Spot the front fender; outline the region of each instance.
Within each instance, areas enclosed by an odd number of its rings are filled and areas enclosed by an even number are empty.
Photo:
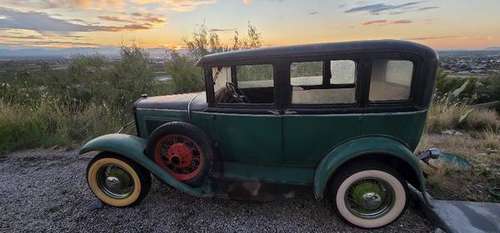
[[[330,152],[324,157],[315,171],[314,182],[314,192],[317,199],[322,199],[329,180],[332,175],[341,165],[350,160],[363,155],[372,154],[381,154],[381,156],[392,156],[405,162],[411,167],[418,180],[418,184],[416,188],[423,193],[425,192],[425,181],[421,170],[419,164],[418,158],[406,147],[401,143],[391,138],[380,136],[373,136],[371,137],[367,137],[355,139],[338,146]]]
[[[176,180],[175,178],[163,170],[144,154],[144,150],[146,146],[146,140],[136,136],[124,134],[107,134],[109,135],[104,135],[91,140],[83,145],[78,154],[82,154],[93,151],[110,152],[119,156],[122,156],[139,164],[151,172],[164,182],[181,191],[197,197],[209,197],[213,195],[209,185],[206,181],[202,187],[192,187]]]

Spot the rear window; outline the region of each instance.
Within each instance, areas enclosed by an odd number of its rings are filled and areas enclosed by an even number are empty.
[[[382,59],[376,60],[372,63],[372,71],[370,85],[369,99],[371,102],[388,101],[408,100],[411,92],[411,84],[413,76],[414,65],[413,62],[406,60],[393,60]]]

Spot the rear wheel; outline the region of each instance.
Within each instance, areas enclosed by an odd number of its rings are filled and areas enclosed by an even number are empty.
[[[347,167],[341,171],[334,177],[330,187],[332,201],[334,202],[336,211],[343,219],[352,224],[364,228],[375,228],[382,227],[395,221],[403,212],[406,207],[407,199],[407,185],[396,171],[385,165],[376,163],[367,162],[362,165],[354,165],[351,167]]]
[[[109,154],[99,154],[89,164],[87,168],[87,181],[90,188],[97,198],[107,205],[118,207],[132,206],[139,203],[148,193],[151,185],[151,178],[149,172],[137,164],[133,162],[115,155]]]

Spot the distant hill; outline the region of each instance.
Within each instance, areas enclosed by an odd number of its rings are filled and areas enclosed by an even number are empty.
[[[485,49],[487,50],[500,51],[500,47],[489,47],[487,48]]]
[[[98,54],[104,56],[112,58],[118,58],[120,55],[120,48],[116,47],[100,47],[98,48],[0,48],[0,59],[29,59],[31,58],[35,59],[44,58],[67,58],[80,55],[94,55]],[[144,50],[149,54],[151,58],[159,58],[166,57],[168,49],[164,48],[148,48]],[[178,51],[183,54],[187,51],[184,50]]]
[[[98,54],[110,58],[118,58],[120,55],[120,47],[109,47],[87,48],[27,48],[23,47],[17,48],[10,48],[0,47],[0,59],[4,60],[19,59],[40,59],[47,58],[51,59],[64,58],[69,58],[80,55],[94,55]],[[491,55],[500,55],[500,47],[490,47],[482,50],[439,50],[438,52],[440,56],[450,56]],[[163,58],[167,56],[168,48],[148,48],[144,50],[149,54],[151,58]],[[188,54],[187,48],[176,51],[182,54]]]
[[[500,48],[498,49],[493,49],[473,50],[442,50],[438,51],[439,56],[444,57],[463,56],[500,56]]]
[[[4,48],[0,50],[0,57],[5,58],[37,58],[44,57],[48,58],[53,57],[68,57],[78,55],[87,55],[100,54],[104,56],[119,56],[119,48],[57,48]]]

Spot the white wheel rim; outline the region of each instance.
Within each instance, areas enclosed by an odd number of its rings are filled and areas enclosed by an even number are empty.
[[[336,195],[336,203],[339,213],[348,221],[355,225],[366,228],[374,228],[383,226],[388,224],[395,220],[402,212],[406,204],[406,192],[400,181],[389,173],[378,170],[364,170],[356,173],[344,180],[338,189]],[[387,209],[380,209],[378,213],[371,215],[370,214],[366,215],[360,214],[352,209],[347,202],[347,197],[346,196],[350,188],[358,182],[364,181],[365,180],[377,180],[381,181],[390,187],[391,196],[393,194],[392,201]]]

